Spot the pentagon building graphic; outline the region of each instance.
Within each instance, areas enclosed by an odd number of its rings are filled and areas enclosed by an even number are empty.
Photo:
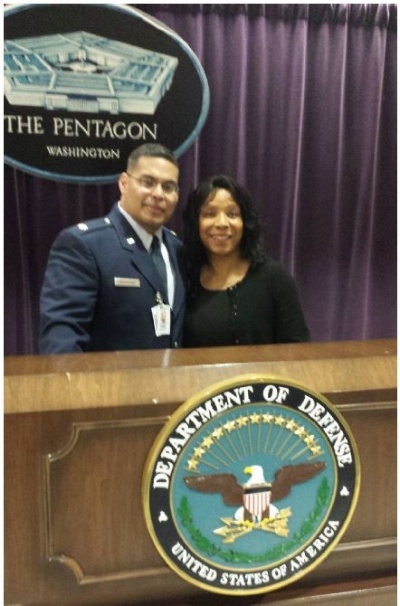
[[[81,31],[71,33],[18,39],[5,41],[4,58],[4,92],[9,104],[17,105],[43,107],[49,110],[63,110],[89,112],[108,112],[112,114],[129,113],[154,114],[159,103],[170,87],[178,64],[177,58],[85,32]]]

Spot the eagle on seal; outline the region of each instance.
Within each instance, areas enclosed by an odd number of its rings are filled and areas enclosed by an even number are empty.
[[[251,474],[250,479],[244,484],[239,484],[234,474],[228,473],[222,473],[185,477],[184,481],[190,489],[204,493],[220,493],[225,504],[229,506],[240,506],[235,515],[235,519],[242,521],[259,522],[265,518],[274,517],[278,512],[277,508],[270,504],[282,499],[290,493],[293,485],[302,483],[312,478],[325,469],[325,462],[317,462],[283,466],[277,470],[272,483],[265,481],[263,468],[259,465],[253,465],[245,468],[243,472]]]

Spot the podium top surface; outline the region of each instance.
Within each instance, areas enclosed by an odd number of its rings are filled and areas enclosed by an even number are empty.
[[[395,390],[397,384],[396,361],[396,340],[374,340],[278,345],[246,346],[169,350],[156,350],[39,356],[13,356],[4,358],[4,413],[38,412],[122,406],[155,405],[166,403],[178,406],[193,395],[216,384],[244,375],[259,375],[290,380],[324,394]]]
[[[4,376],[21,375],[107,371],[128,369],[171,368],[186,366],[204,366],[224,364],[237,364],[254,362],[301,361],[346,358],[364,358],[396,355],[397,343],[396,339],[383,339],[366,341],[346,341],[245,346],[181,349],[143,350],[72,354],[50,355],[10,356],[4,358]]]

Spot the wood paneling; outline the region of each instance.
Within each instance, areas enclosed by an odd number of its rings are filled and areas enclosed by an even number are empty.
[[[171,413],[190,396],[209,385],[238,375],[259,373],[288,378],[324,394],[337,405],[349,424],[358,444],[363,472],[358,507],[342,541],[324,562],[297,584],[254,598],[235,598],[235,604],[342,603],[346,592],[354,599],[377,600],[384,606],[394,597],[396,550],[396,341],[381,341],[208,349],[57,356],[14,357],[5,359],[5,442],[5,603],[43,606],[82,605],[178,605],[203,604],[211,595],[184,582],[163,563],[149,537],[142,512],[140,491],[144,462],[155,437]],[[232,598],[212,595],[213,604],[232,604]]]

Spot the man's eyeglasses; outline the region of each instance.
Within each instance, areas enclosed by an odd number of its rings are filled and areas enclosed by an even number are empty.
[[[157,180],[150,176],[143,176],[138,178],[128,172],[127,175],[135,180],[145,189],[150,191],[155,189],[159,183],[165,195],[171,195],[179,192],[179,187],[175,182],[171,181],[161,182]]]

